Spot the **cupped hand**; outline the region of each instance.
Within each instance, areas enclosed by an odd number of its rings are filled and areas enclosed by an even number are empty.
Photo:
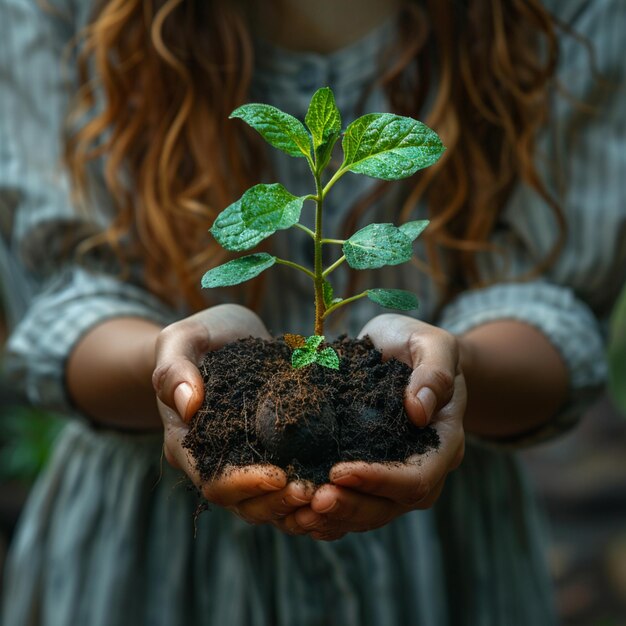
[[[235,340],[252,336],[270,339],[269,334],[258,316],[245,307],[228,304],[210,308],[170,325],[161,331],[156,343],[156,366],[153,376],[153,383],[157,396],[157,402],[164,428],[164,454],[170,464],[186,473],[205,498],[211,503],[227,508],[250,523],[275,523],[288,532],[282,521],[300,507],[309,503],[313,492],[306,483],[288,482],[284,470],[272,465],[259,465],[230,469],[226,474],[207,482],[202,480],[192,456],[181,444],[189,429],[189,421],[204,402],[204,385],[198,366],[208,351],[218,349]]]
[[[446,331],[405,316],[389,314],[375,317],[361,331],[360,336],[368,335],[386,359],[394,357],[408,364],[413,370],[405,392],[404,405],[409,418],[419,427],[430,425],[437,431],[440,441],[439,447],[425,454],[412,456],[403,464],[383,464],[359,462],[339,463],[330,471],[330,482],[316,490],[309,506],[303,507],[287,516],[281,523],[293,532],[306,532],[316,539],[329,540],[337,539],[349,532],[362,532],[380,527],[411,510],[431,507],[440,495],[447,475],[461,463],[464,452],[463,418],[467,399],[465,381],[459,365],[459,348],[456,338]]]

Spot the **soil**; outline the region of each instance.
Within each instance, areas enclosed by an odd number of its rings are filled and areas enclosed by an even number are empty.
[[[234,467],[268,462],[283,468],[291,479],[305,479],[317,484],[328,482],[329,469],[339,461],[360,460],[370,462],[403,462],[409,457],[438,447],[439,439],[435,430],[429,427],[421,429],[412,424],[404,411],[403,396],[411,371],[407,365],[394,359],[383,362],[381,354],[367,338],[358,340],[342,337],[331,344],[340,356],[340,370],[334,370],[315,364],[295,370],[291,365],[291,350],[282,339],[269,341],[253,338],[240,340],[207,354],[200,368],[205,382],[205,402],[192,421],[190,430],[183,443],[196,459],[202,480],[209,480]]]

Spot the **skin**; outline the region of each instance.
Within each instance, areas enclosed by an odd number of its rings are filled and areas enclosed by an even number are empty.
[[[436,327],[402,315],[380,315],[362,329],[387,358],[398,357],[414,369],[404,398],[408,417],[419,426],[430,424],[439,432],[441,448],[398,467],[361,463],[342,463],[331,469],[330,482],[315,491],[308,484],[288,481],[282,469],[257,465],[208,483],[201,482],[190,454],[181,446],[189,421],[204,400],[202,381],[197,365],[204,354],[240,337],[269,336],[261,320],[252,312],[237,305],[223,305],[207,309],[163,329],[148,321],[122,318],[106,321],[84,335],[68,358],[66,374],[67,387],[76,405],[97,423],[125,429],[148,430],[163,428],[165,457],[171,464],[187,474],[210,502],[225,507],[252,524],[269,523],[290,534],[307,534],[319,540],[335,540],[350,532],[360,532],[383,526],[407,511],[431,507],[440,495],[447,475],[462,462],[465,431],[493,440],[532,430],[551,419],[566,398],[568,378],[564,363],[548,339],[533,327],[509,319],[485,324],[458,338]],[[318,0],[317,4],[294,0],[263,4],[264,12],[254,12],[255,3],[244,2],[253,30],[285,48],[325,53],[352,43],[398,9],[399,2],[384,0]]]
[[[243,2],[243,9],[249,16],[250,27],[253,32],[283,48],[296,51],[309,51],[326,54],[357,41],[372,30],[377,25],[394,14],[402,3],[398,0],[317,0],[313,2],[302,0],[277,0],[261,3],[248,0]]]
[[[149,323],[124,318],[108,321],[88,332],[70,355],[67,372],[68,386],[76,404],[95,421],[109,426],[127,416],[135,429],[154,429],[160,421],[164,431],[164,451],[168,462],[186,473],[210,502],[227,508],[252,524],[269,523],[290,534],[309,534],[316,539],[335,540],[349,532],[360,532],[381,526],[409,510],[431,507],[438,498],[448,474],[462,462],[465,430],[490,438],[523,433],[550,419],[565,398],[567,386],[566,368],[547,338],[527,324],[505,320],[480,326],[460,338],[435,327],[402,315],[380,315],[362,329],[386,357],[396,356],[414,368],[406,393],[405,406],[410,419],[418,425],[430,424],[440,433],[441,448],[398,467],[361,463],[340,463],[331,470],[330,482],[314,492],[309,484],[290,482],[278,467],[258,466],[230,472],[228,476],[208,483],[200,481],[193,459],[181,444],[190,420],[204,400],[202,381],[197,366],[204,353],[240,337],[269,335],[260,319],[251,311],[237,305],[221,305],[201,312],[161,330]],[[126,362],[145,374],[126,375],[119,368]],[[158,402],[148,390],[152,382]],[[134,335],[134,342],[117,339]],[[520,373],[533,375],[521,382]]]

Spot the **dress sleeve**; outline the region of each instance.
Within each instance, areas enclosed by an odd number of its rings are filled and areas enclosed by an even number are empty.
[[[0,231],[2,282],[11,291],[5,295],[21,310],[14,310],[15,324],[6,347],[5,367],[9,376],[30,401],[49,409],[72,414],[74,410],[65,388],[65,362],[75,344],[92,327],[114,317],[140,317],[164,324],[173,320],[173,314],[139,284],[121,280],[103,264],[78,265],[62,252],[69,246],[102,227],[103,221],[77,212],[72,205],[68,181],[61,164],[61,133],[72,90],[72,82],[63,68],[62,59],[82,17],[67,0],[43,3],[32,0],[0,0],[0,208],[3,214]],[[85,14],[90,3],[76,3]]]
[[[592,57],[580,38],[563,35],[560,68],[552,108],[552,120],[541,141],[537,154],[538,163],[553,193],[557,194],[567,221],[566,240],[557,261],[542,276],[523,282],[513,280],[530,270],[549,252],[555,240],[557,226],[546,204],[529,188],[519,186],[506,209],[502,225],[494,237],[494,242],[509,252],[505,259],[495,254],[484,254],[479,261],[482,276],[488,281],[499,281],[486,288],[463,293],[443,309],[440,325],[459,335],[478,325],[501,319],[513,319],[531,324],[544,333],[560,353],[569,371],[569,399],[562,412],[538,432],[528,433],[523,442],[535,442],[568,428],[597,395],[605,383],[607,372],[605,353],[605,321],[626,277],[626,66],[623,61],[623,34],[626,30],[626,5],[620,0],[592,0],[580,3],[571,27],[594,47]]]

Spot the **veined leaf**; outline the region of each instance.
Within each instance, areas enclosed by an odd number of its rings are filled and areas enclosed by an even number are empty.
[[[305,197],[292,196],[282,185],[276,183],[268,185],[263,184],[257,185],[246,191],[242,197],[219,214],[210,230],[211,233],[220,245],[227,250],[234,251],[249,250],[266,238],[272,235],[276,230],[288,228],[298,222]]]
[[[333,348],[328,347],[316,353],[316,361],[318,364],[328,368],[335,369],[339,369],[340,362],[337,354]]]
[[[399,226],[399,228],[411,241],[415,241],[424,230],[425,230],[429,223],[429,220],[416,220],[405,223]]]
[[[341,116],[335,102],[334,95],[330,88],[325,87],[316,91],[312,98],[305,118],[305,122],[311,133],[313,140],[313,146],[315,151],[317,168],[318,172],[324,169],[330,159],[333,147],[341,132]]]
[[[316,91],[312,98],[305,118],[305,122],[312,134],[314,149],[322,145],[333,135],[341,132],[341,117],[335,102],[334,96],[332,90],[327,86]]]
[[[245,227],[254,231],[271,234],[277,230],[289,228],[299,221],[304,198],[295,196],[278,183],[273,184],[258,184],[247,190],[241,198],[241,214]]]
[[[340,131],[330,137],[328,141],[321,146],[316,151],[316,166],[317,172],[322,172],[327,167],[332,155],[333,148],[340,135]]]
[[[241,106],[231,113],[229,117],[242,119],[259,133],[271,145],[294,157],[310,157],[311,151],[311,139],[304,125],[296,118],[270,105],[255,103],[249,103]]]
[[[398,289],[369,289],[367,292],[367,297],[374,302],[386,308],[408,311],[417,309],[420,306],[417,298],[412,292]]]
[[[222,247],[230,251],[241,251],[248,250],[254,247],[264,239],[271,235],[271,232],[260,232],[246,227],[242,214],[242,199],[239,199],[225,209],[219,214],[210,230],[211,234]]]
[[[322,335],[313,335],[305,339],[305,349],[316,351],[318,348],[324,340],[326,338]]]
[[[386,180],[394,180],[407,177],[419,170],[435,163],[446,150],[437,134],[424,124],[411,118],[387,113],[372,113],[360,117],[349,125],[343,139],[344,161],[341,167],[354,172]]]
[[[292,367],[297,368],[304,367],[313,363],[317,360],[317,351],[305,348],[296,348],[292,353]]]
[[[322,287],[323,287],[323,299],[325,307],[328,308],[332,304],[334,297],[334,291],[332,286],[328,280],[324,280]]]
[[[204,274],[201,283],[203,288],[209,288],[229,286],[239,284],[255,277],[265,270],[272,266],[276,261],[275,257],[267,253],[258,253],[235,259],[217,267],[213,268]]]
[[[391,224],[371,224],[354,233],[343,245],[343,251],[347,262],[353,269],[371,269],[378,268],[388,265],[395,265],[403,263],[411,259],[413,252],[411,239],[398,228]]]

